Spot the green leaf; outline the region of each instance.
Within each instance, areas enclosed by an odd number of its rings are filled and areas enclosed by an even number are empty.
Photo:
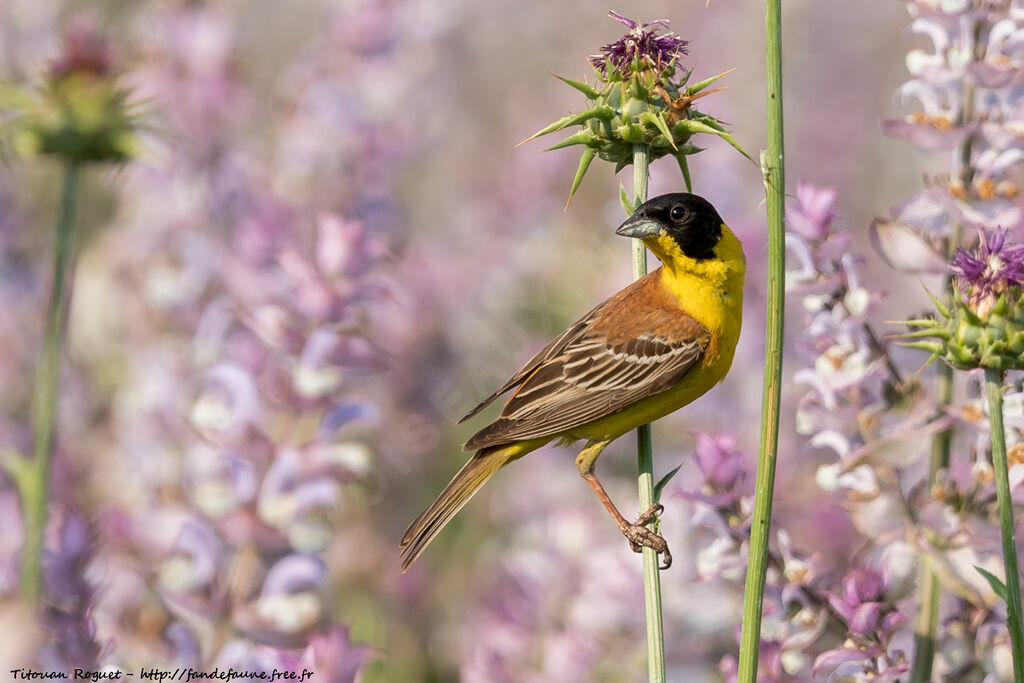
[[[947,307],[936,297],[932,293],[926,286],[925,291],[932,302],[941,315],[946,318],[951,318],[950,313]]]
[[[986,579],[990,586],[999,598],[1005,602],[1007,602],[1007,590],[1005,584],[998,578],[990,572],[976,565],[974,567],[979,574]]]
[[[694,71],[695,67],[692,67],[686,71],[685,75],[680,82],[680,85],[684,85],[688,82],[692,75]]]
[[[605,120],[609,120],[614,117],[614,112],[609,106],[598,106],[573,115],[569,115],[550,124],[519,143],[520,145],[537,138],[573,125],[581,124],[593,118]]]
[[[895,344],[902,347],[928,351],[936,355],[942,352],[943,348],[939,342],[929,342],[920,341],[916,342],[895,342]]]
[[[712,116],[693,110],[694,115],[689,120],[697,121],[710,127],[719,132],[726,132],[725,126]]]
[[[691,96],[701,91],[721,78],[735,70],[736,69],[730,69],[725,72],[698,82],[686,88],[685,95]]]
[[[947,340],[951,338],[951,334],[947,330],[939,328],[934,329],[925,329],[908,332],[898,335],[898,338],[903,339],[922,339],[933,338]]]
[[[33,468],[29,460],[21,454],[11,449],[4,449],[0,451],[0,466],[8,475],[14,483],[20,494],[24,495],[31,484]]]
[[[665,120],[660,114],[655,114],[650,112],[646,112],[641,114],[639,118],[642,123],[652,125],[664,135],[673,149],[677,148],[672,134]]]
[[[655,503],[661,502],[660,501],[661,494],[664,488],[679,471],[683,465],[681,464],[664,475],[655,485],[653,491],[653,499]]]
[[[997,300],[992,310],[992,314],[997,315],[1003,315],[1007,314],[1008,304],[1005,292],[1004,294],[1003,292]]]
[[[635,207],[633,203],[629,198],[627,193],[622,183],[620,181],[619,196],[620,202],[627,217],[631,216],[635,212]]]
[[[581,156],[577,171],[574,177],[565,209],[567,209],[575,194],[584,176],[596,153],[592,148],[586,148]]]
[[[692,134],[697,133],[702,133],[716,135],[728,143],[754,164],[755,162],[749,155],[728,132],[716,128],[703,121],[692,119],[685,119],[680,121],[675,125],[674,130],[681,130],[686,133]]]
[[[543,150],[546,152],[560,149],[579,144],[586,144],[590,138],[590,131],[582,130],[571,135],[559,142]]]
[[[556,74],[551,75],[584,94],[589,99],[595,99],[600,96],[600,92],[588,84],[563,77]]]
[[[685,154],[680,153],[675,156],[681,171],[687,191],[688,192],[692,193],[692,181],[689,170],[687,160]]]
[[[971,325],[977,327],[984,327],[984,321],[973,311],[969,307],[965,307],[961,309],[964,315],[964,316]]]

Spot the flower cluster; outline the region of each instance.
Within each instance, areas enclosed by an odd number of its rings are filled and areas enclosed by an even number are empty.
[[[1020,90],[1013,85],[1022,65],[1020,52],[1022,27],[1016,3],[948,3],[906,2],[913,19],[912,30],[930,36],[935,51],[912,50],[906,62],[913,78],[899,90],[905,100],[916,99],[923,107],[905,117],[883,122],[883,130],[926,150],[953,150],[951,172],[930,178],[928,188],[893,207],[891,220],[878,219],[872,227],[876,246],[890,265],[906,273],[944,273],[950,268],[945,255],[955,252],[952,271],[959,281],[958,293],[966,300],[951,311],[939,302],[939,320],[916,320],[913,344],[960,367],[1012,367],[1015,363],[1013,316],[997,310],[997,320],[989,321],[1005,283],[1004,274],[1013,280],[1018,258],[1013,251],[993,261],[991,256],[1004,251],[1006,238],[1000,226],[1017,224],[1021,217],[1015,174],[1024,158],[1018,145],[1021,122]],[[973,509],[973,486],[991,484],[991,465],[980,459],[973,465],[973,483],[939,470],[940,481],[934,488],[942,500],[961,510]],[[979,231],[981,251],[976,257],[961,249],[961,236]],[[943,412],[961,416],[973,414],[977,406],[967,405],[957,409],[942,408]]]
[[[279,187],[275,174],[289,167],[291,155],[302,153],[309,169],[323,165],[339,151],[323,144],[315,154],[271,138],[267,150],[234,150],[212,155],[197,147],[164,149],[161,167],[129,169],[117,222],[126,237],[109,268],[122,288],[121,305],[140,314],[121,334],[124,344],[149,350],[126,355],[126,377],[113,401],[112,420],[117,427],[112,457],[151,493],[144,503],[129,495],[117,497],[105,518],[114,556],[105,560],[117,582],[130,583],[130,564],[140,561],[156,569],[137,591],[115,594],[98,606],[100,626],[113,631],[142,618],[160,623],[164,644],[151,661],[194,661],[198,642],[201,660],[254,670],[316,665],[317,674],[332,680],[353,680],[370,658],[371,649],[350,644],[347,629],[337,622],[328,557],[347,542],[347,516],[361,514],[359,500],[371,499],[379,478],[369,440],[377,414],[371,387],[384,359],[373,338],[371,313],[388,295],[378,276],[386,241],[369,223],[377,219],[366,208],[379,188],[358,191],[356,177],[343,209],[308,210],[290,200],[293,192],[314,207],[335,207],[338,178],[289,176]],[[187,126],[214,140],[223,139],[251,104],[251,94],[230,75],[238,23],[213,8],[153,8],[139,18],[139,32],[153,32],[147,60],[140,65],[138,88],[190,101],[166,125]],[[313,46],[300,62],[311,70],[337,60],[333,46]],[[182,197],[174,211],[154,214],[141,198],[157,194]],[[117,662],[134,666],[152,645],[126,643],[115,655]],[[211,653],[206,634],[218,623],[232,639]],[[295,101],[289,112],[311,123],[301,88],[286,95]],[[351,135],[332,134],[344,143],[374,133],[350,121]],[[261,166],[260,155],[290,155],[281,168]],[[199,31],[209,39],[202,44],[179,43],[172,38]],[[100,287],[101,273],[82,273],[86,287]],[[154,325],[163,330],[163,347],[150,341]],[[351,9],[336,13],[339,27],[352,20]],[[334,571],[359,558],[331,562]],[[214,229],[194,230],[210,219]]]
[[[330,9],[330,27],[287,66],[295,77],[282,79],[272,136],[242,135],[258,95],[251,80],[236,69],[243,15],[222,7],[190,3],[141,7],[122,36],[138,56],[125,76],[135,95],[152,103],[152,160],[126,167],[118,176],[115,214],[90,244],[76,277],[76,305],[98,313],[70,318],[79,364],[94,377],[108,377],[97,390],[71,369],[62,400],[66,403],[55,475],[57,506],[71,506],[73,496],[90,524],[70,516],[47,564],[47,639],[36,658],[49,669],[156,666],[229,667],[266,672],[305,666],[330,681],[354,681],[374,656],[372,648],[355,644],[336,614],[338,585],[377,571],[367,565],[391,560],[390,545],[366,519],[382,483],[372,444],[386,354],[379,348],[375,316],[391,304],[381,270],[397,215],[393,187],[402,160],[415,151],[399,93],[417,80],[405,53],[416,46],[348,40],[352,27],[396,20],[370,3]],[[111,45],[76,24],[46,78],[112,84]],[[37,316],[14,302],[38,297],[35,273],[18,282],[5,226],[0,243],[0,294],[10,315],[0,327],[0,346]],[[21,445],[31,436],[7,417],[25,413],[27,391],[5,392],[0,449]],[[2,375],[15,389],[33,354],[7,356]],[[15,590],[14,571],[4,560],[1,597],[7,601]],[[9,543],[20,541],[3,479],[4,519],[14,527]],[[393,102],[367,86],[385,82]],[[354,551],[374,547],[380,557]],[[22,218],[5,209],[3,221]]]
[[[912,458],[917,451],[911,447],[927,430],[926,422],[931,412],[912,383],[905,383],[870,324],[880,296],[868,290],[858,273],[858,258],[848,250],[854,236],[834,227],[836,191],[799,184],[796,201],[788,210],[787,249],[793,266],[787,273],[787,294],[799,296],[806,323],[796,345],[806,366],[794,372],[794,380],[808,389],[798,401],[796,432],[808,436],[811,447],[833,452],[835,460],[818,468],[818,481],[826,490],[844,492],[855,526],[868,537],[878,537],[885,529],[886,511],[895,512],[894,492],[884,492],[875,467],[903,466],[898,457]],[[900,448],[910,451],[900,455]]]
[[[925,150],[955,151],[951,172],[929,177],[929,188],[893,207],[894,222],[910,228],[926,242],[954,236],[958,225],[990,230],[1002,225],[1015,225],[1021,217],[1015,173],[1024,159],[1018,140],[1022,125],[1021,94],[1015,85],[1024,66],[1022,51],[1024,31],[1017,9],[1009,2],[963,2],[938,4],[921,0],[909,0],[905,3],[913,19],[912,30],[930,37],[934,51],[914,50],[907,56],[907,65],[912,77],[898,92],[903,102],[918,102],[917,109],[904,117],[882,121],[883,131]],[[893,250],[889,252],[900,265],[908,261]]]
[[[899,602],[914,584],[914,550],[904,542],[868,551],[871,563],[848,570],[835,587],[820,554],[809,555],[796,548],[783,520],[775,522],[775,549],[770,551],[758,680],[778,681],[809,681],[823,672],[856,680],[895,680],[909,668],[899,642],[902,636],[898,627],[907,619]],[[751,515],[751,495],[741,484],[746,477],[749,458],[734,450],[732,436],[699,434],[695,455],[702,482],[695,492],[677,486],[674,493],[695,503],[690,525],[698,532],[699,546],[696,556],[697,577],[703,581],[723,580],[742,586],[747,561],[745,555]],[[719,669],[727,681],[736,681],[736,660],[729,654],[721,660]]]

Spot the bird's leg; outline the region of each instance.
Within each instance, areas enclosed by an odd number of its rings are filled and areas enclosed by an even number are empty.
[[[595,467],[597,458],[610,441],[590,441],[576,458],[576,464],[580,474],[594,491],[613,519],[620,530],[630,543],[631,548],[636,552],[641,552],[643,547],[648,547],[663,555],[662,570],[671,567],[672,557],[666,541],[662,536],[647,528],[647,524],[656,519],[663,509],[662,505],[654,504],[633,523],[627,521],[614,504],[595,474]]]

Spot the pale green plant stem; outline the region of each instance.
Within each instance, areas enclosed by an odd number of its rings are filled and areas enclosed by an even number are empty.
[[[768,271],[765,362],[759,455],[749,553],[744,595],[743,620],[738,667],[738,683],[753,683],[757,680],[763,602],[769,554],[770,523],[772,509],[780,415],[783,332],[785,254],[784,157],[781,45],[781,0],[765,0],[768,129],[767,148],[762,157],[762,170],[765,184],[768,225]]]
[[[910,683],[925,683],[931,681],[939,620],[941,585],[934,567],[926,554],[922,554],[919,572],[919,586],[917,612],[914,628],[914,647]],[[929,487],[934,485],[938,472],[950,466],[953,429],[944,429],[934,435],[932,439],[928,479]],[[954,373],[952,367],[945,363],[941,363],[937,366],[935,383],[936,419],[945,414],[945,408],[952,403],[954,390]],[[960,158],[960,181],[968,188],[973,179],[973,169],[971,162],[973,135],[968,135],[959,147],[958,154]],[[964,105],[962,123],[966,124],[973,116],[974,86],[969,82],[964,82]],[[957,222],[946,246],[946,259],[951,261],[962,241],[962,225]],[[951,299],[953,283],[951,276],[946,275],[943,288],[947,302]]]
[[[32,603],[38,603],[42,590],[42,551],[48,515],[49,483],[57,420],[60,366],[70,289],[67,282],[73,259],[72,233],[77,188],[80,168],[76,163],[67,162],[64,168],[62,195],[57,218],[52,288],[46,314],[42,351],[36,369],[32,414],[34,433],[33,459],[16,480],[20,490],[25,537],[21,569],[21,590],[25,599]]]
[[[661,601],[661,591],[658,553],[653,549],[645,546],[642,551],[647,635],[649,680],[653,683],[665,682],[664,643]],[[648,510],[654,503],[654,486],[652,445],[650,425],[644,425],[637,429],[638,481],[640,510]],[[634,194],[634,209],[647,200],[649,153],[647,145],[635,144],[633,148]],[[646,248],[641,240],[635,238],[632,242],[633,278],[638,279],[647,274],[647,255]],[[655,531],[657,522],[653,521],[647,526]]]
[[[1008,473],[1006,446],[1003,422],[1003,372],[986,368],[985,379],[989,416],[993,464],[1004,559],[1007,618],[1007,624],[1012,648],[1014,679],[1019,683],[1024,682],[1024,625],[1022,621],[1021,595],[1015,536],[1015,527]]]
[[[926,683],[931,680],[935,651],[940,605],[941,587],[938,575],[927,555],[922,553],[919,574],[919,590],[917,598],[917,614],[914,627],[914,649],[910,683]],[[933,486],[939,471],[949,468],[953,429],[945,429],[936,433],[932,439],[928,478],[928,487]],[[937,407],[937,417],[944,414],[944,407],[950,405],[953,399],[954,375],[952,367],[945,363],[940,363],[936,371],[935,386],[935,399]],[[950,259],[960,241],[960,226],[957,226],[947,248]],[[948,299],[952,286],[952,279],[947,276],[943,285]]]

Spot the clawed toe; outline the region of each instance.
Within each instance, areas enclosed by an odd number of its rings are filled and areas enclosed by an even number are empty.
[[[631,549],[635,552],[642,552],[643,547],[649,547],[662,556],[663,563],[660,569],[668,569],[672,563],[672,557],[665,539],[660,535],[648,529],[646,525],[655,519],[665,509],[659,504],[654,504],[644,513],[638,519],[636,523],[627,525],[622,528],[622,532],[626,537],[630,544]]]
[[[639,516],[635,524],[645,526],[659,517],[664,510],[664,506],[659,503],[655,503],[645,512]]]

